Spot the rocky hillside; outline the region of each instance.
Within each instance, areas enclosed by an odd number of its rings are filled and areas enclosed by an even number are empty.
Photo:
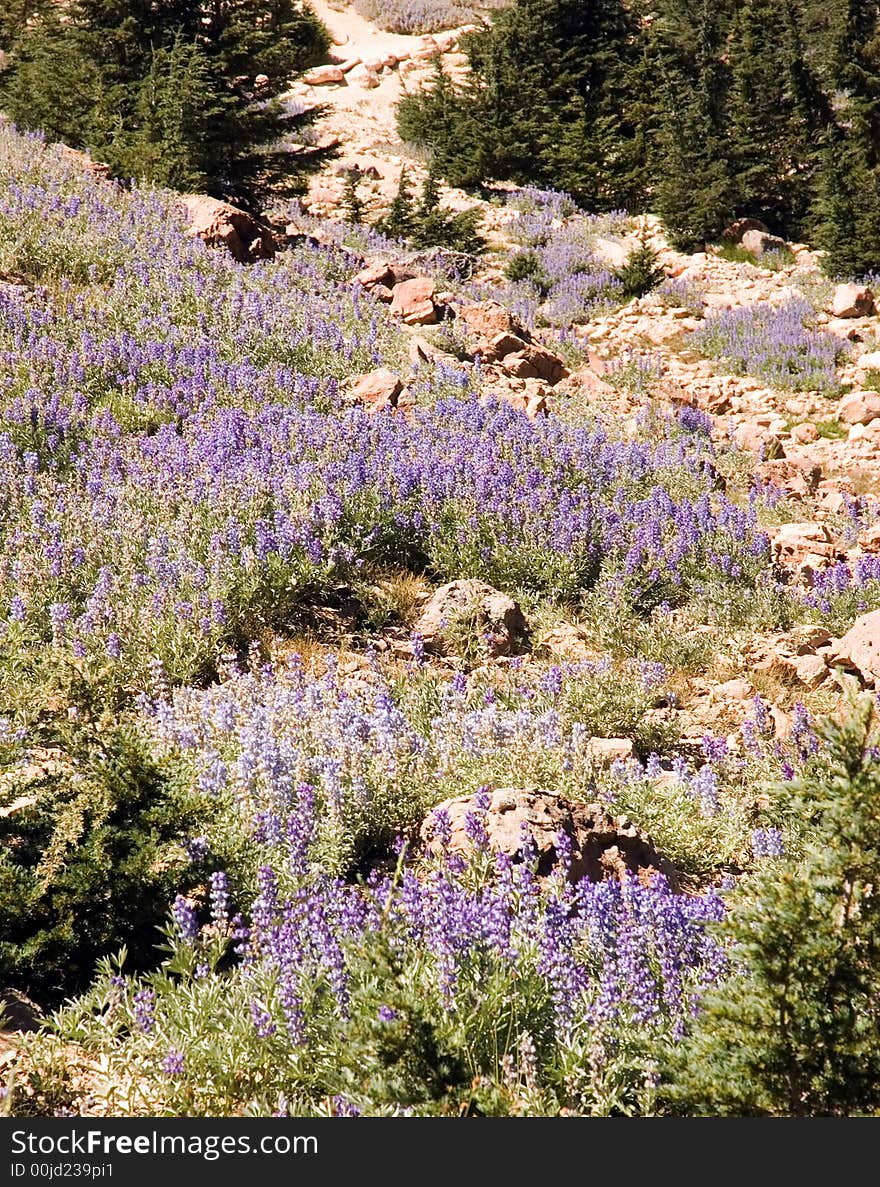
[[[415,160],[393,131],[394,98],[429,74],[438,51],[457,69],[456,30],[425,39],[381,34],[349,10],[316,4],[336,47],[288,100],[327,105],[316,135],[341,149],[301,206],[265,224],[210,197],[119,185],[90,159],[0,126],[0,623],[0,985],[10,1013],[0,1046],[7,1112],[32,1115],[582,1115],[727,1110],[722,1088],[695,1084],[687,1054],[712,1041],[712,989],[754,984],[792,917],[815,944],[802,1000],[824,993],[823,969],[853,952],[853,999],[875,1011],[877,996],[860,954],[872,933],[876,691],[880,685],[880,310],[868,285],[831,285],[809,245],[784,242],[752,219],[729,226],[722,245],[691,256],[672,250],[655,217],[588,213],[559,191],[497,186],[489,200],[443,191],[445,203],[480,206],[489,247],[481,256],[411,247],[339,218],[346,173],[357,165],[378,214]],[[747,1111],[783,1112],[747,1044],[774,1027],[772,1009],[765,1028],[743,1025]],[[806,1091],[807,1111],[826,1112],[823,1065]]]

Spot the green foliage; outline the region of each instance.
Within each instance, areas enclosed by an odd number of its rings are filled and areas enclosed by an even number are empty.
[[[344,186],[343,205],[346,221],[357,226],[363,222],[364,206],[363,201],[358,191],[361,179],[358,172],[351,170],[346,174]]]
[[[845,722],[825,727],[824,769],[795,786],[800,814],[807,836],[803,859],[778,861],[746,882],[733,899],[731,914],[721,928],[731,943],[729,976],[710,993],[687,1041],[670,1059],[667,1095],[673,1107],[689,1114],[798,1116],[876,1114],[880,1105],[880,899],[876,893],[880,872],[880,774],[875,757],[876,731],[871,728],[872,698],[866,695],[853,702]]]
[[[648,293],[665,279],[665,273],[658,263],[659,253],[647,242],[647,236],[644,232],[640,237],[639,245],[632,250],[622,266],[614,274],[622,284],[624,293],[628,298],[641,297]]]
[[[535,251],[529,249],[512,254],[505,267],[505,274],[512,282],[526,281],[533,285],[542,295],[546,295],[550,287],[550,281],[546,274],[539,256]]]
[[[195,0],[167,0],[159,4],[121,5],[114,0],[78,0],[60,17],[56,8],[38,11],[13,43],[9,65],[0,78],[0,103],[19,127],[42,130],[48,138],[90,150],[118,175],[187,188],[197,187],[250,207],[272,196],[299,192],[303,171],[320,162],[323,152],[307,150],[293,142],[316,113],[290,115],[275,100],[290,78],[326,49],[329,39],[309,8],[296,0],[228,0],[208,5]],[[259,73],[266,77],[260,88],[253,81]]]
[[[375,228],[379,233],[391,238],[404,239],[409,237],[415,226],[416,220],[415,203],[410,180],[405,167],[401,171],[396,193],[387,214],[376,223]]]
[[[720,60],[725,28],[723,6],[704,0],[695,19],[674,10],[662,12],[652,33],[655,39],[654,68],[659,83],[657,125],[653,143],[652,173],[656,179],[655,209],[666,225],[675,246],[682,250],[696,250],[718,237],[734,211],[734,196],[730,167],[724,151],[724,105],[730,83],[725,62]]]
[[[565,189],[592,209],[637,208],[644,190],[643,164],[635,115],[638,93],[636,74],[637,19],[628,6],[616,0],[516,0],[487,26],[462,40],[471,67],[466,83],[457,88],[440,68],[431,89],[403,99],[398,109],[400,135],[429,149],[438,172],[455,185],[471,186],[495,177]]]
[[[477,256],[485,250],[486,244],[478,229],[481,217],[478,207],[457,213],[441,207],[439,188],[436,174],[432,168],[427,175],[417,202],[405,167],[401,172],[397,192],[386,215],[376,223],[375,229],[390,238],[405,239],[414,247],[420,249],[440,247]]]
[[[180,842],[195,819],[174,781],[155,764],[140,732],[132,726],[95,723],[59,724],[56,746],[34,755],[30,765],[12,767],[5,775],[2,795],[7,805],[19,805],[3,815],[0,833],[0,979],[46,1004],[83,989],[91,981],[97,960],[127,944],[136,968],[152,965],[158,932],[176,891],[199,875],[198,868],[189,865]]]

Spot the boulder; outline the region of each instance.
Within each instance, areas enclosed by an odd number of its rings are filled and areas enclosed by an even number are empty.
[[[367,289],[371,289],[375,286],[379,285],[391,288],[395,282],[395,274],[392,265],[385,261],[379,261],[365,267],[353,278],[353,282],[358,284]]]
[[[799,681],[811,689],[819,687],[830,673],[823,657],[813,654],[806,654],[801,656],[797,656],[793,661],[795,673]]]
[[[837,416],[842,423],[850,425],[861,424],[867,424],[880,415],[880,393],[866,390],[852,392],[843,397],[838,405]]]
[[[435,283],[430,277],[416,277],[394,285],[391,312],[401,318],[406,325],[420,325],[435,324],[438,320],[438,313],[433,298],[435,290]]]
[[[238,262],[245,263],[260,259],[271,259],[274,255],[274,244],[270,231],[249,214],[225,202],[206,195],[184,195],[181,199],[189,219],[188,234],[201,239],[209,246],[223,246]]]
[[[528,418],[533,420],[540,416],[549,416],[549,408],[546,398],[546,392],[541,389],[516,391],[501,389],[481,397],[479,403],[486,405],[498,400],[525,414]]]
[[[848,283],[837,285],[834,291],[830,311],[833,317],[846,319],[864,317],[873,315],[875,311],[874,295],[870,287],[860,284]]]
[[[610,766],[617,761],[627,761],[634,756],[635,750],[633,742],[626,738],[606,738],[594,737],[589,740],[586,748],[589,756],[597,763],[602,766]]]
[[[414,628],[421,637],[427,650],[446,655],[453,650],[453,634],[457,625],[461,623],[481,637],[493,655],[510,654],[522,649],[527,642],[528,624],[518,604],[506,594],[477,579],[466,579],[450,582],[440,587],[428,600]]]
[[[783,524],[776,528],[771,537],[774,557],[782,565],[800,569],[806,566],[814,569],[827,567],[836,560],[838,553],[836,546],[832,543],[829,531],[825,524],[808,521]]]
[[[316,68],[302,75],[302,82],[310,86],[336,85],[344,84],[346,80],[344,72],[340,66],[327,64]]]
[[[873,370],[880,370],[880,351],[871,351],[860,356],[856,363],[857,370],[863,373]]]
[[[788,245],[782,238],[757,229],[750,229],[743,234],[740,241],[743,248],[759,258],[768,251],[777,250],[787,250]]]
[[[845,635],[831,644],[828,662],[832,664],[838,663],[855,668],[867,683],[880,681],[880,609],[859,616]]]
[[[568,376],[569,372],[560,358],[544,348],[532,344],[504,356],[501,361],[501,365],[505,372],[516,377],[539,379],[552,386]]]
[[[746,232],[753,231],[769,234],[769,228],[759,219],[744,217],[736,220],[726,227],[722,234],[722,240],[729,243],[740,244]]]
[[[482,812],[477,796],[462,796],[444,801],[425,818],[420,829],[420,840],[424,850],[435,854],[443,850],[437,834],[437,813],[444,812],[449,824],[448,852],[467,855],[474,851],[473,826],[482,820],[490,850],[505,854],[515,862],[522,861],[523,832],[528,832],[537,851],[537,874],[542,878],[552,872],[558,856],[557,846],[560,833],[571,839],[572,856],[569,877],[573,882],[586,878],[597,881],[634,875],[644,881],[661,872],[675,885],[675,872],[668,861],[658,853],[650,838],[623,815],[613,816],[601,803],[579,804],[570,802],[552,792],[534,788],[499,788],[491,791],[488,808]]]
[[[515,352],[527,350],[527,344],[524,340],[512,332],[503,331],[490,339],[481,339],[477,346],[475,353],[479,353],[485,362],[496,362]]]
[[[482,339],[489,341],[500,334],[509,333],[526,342],[530,341],[530,335],[517,321],[509,310],[497,301],[489,300],[464,306],[458,316],[470,332]]]
[[[404,388],[402,380],[392,371],[386,368],[381,368],[360,377],[354,382],[348,393],[348,400],[366,405],[376,410],[390,406],[396,406],[400,395]]]

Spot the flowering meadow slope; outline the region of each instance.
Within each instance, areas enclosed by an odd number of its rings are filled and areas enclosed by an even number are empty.
[[[709,624],[719,645],[746,623],[777,629],[857,609],[878,583],[875,571],[842,575],[811,598],[785,585],[771,563],[763,493],[724,482],[736,455],[717,452],[699,415],[646,407],[628,422],[578,407],[531,422],[449,355],[417,370],[412,415],[370,414],[343,399],[346,380],[382,365],[403,367],[408,339],[381,304],[350,283],[361,262],[346,248],[293,243],[277,260],[245,267],[191,238],[174,194],[117,188],[87,176],[55,149],[0,127],[0,706],[3,815],[0,896],[2,982],[61,1012],[26,1044],[7,1107],[24,1112],[195,1113],[649,1112],[657,1107],[658,1053],[684,1040],[704,994],[728,969],[724,893],[809,843],[809,828],[790,796],[795,777],[818,777],[823,759],[807,707],[796,705],[788,738],[778,739],[765,702],[755,695],[740,743],[710,731],[682,739],[676,686],[710,660],[679,624]],[[491,787],[544,787],[576,803],[599,802],[650,831],[678,879],[570,881],[570,841],[557,839],[554,873],[539,877],[529,835],[516,858],[490,851],[484,817]],[[489,663],[478,638],[465,638],[458,661],[431,661],[418,638],[393,650],[411,623],[402,593],[390,610],[382,592],[477,577],[519,598],[540,630],[577,620],[594,630],[598,654],[560,663],[547,648]],[[306,608],[328,606],[341,588],[360,605],[360,625],[339,657],[318,637],[307,665],[294,646]],[[448,815],[435,812],[431,852],[417,852],[420,822],[444,799],[472,795],[468,856],[450,848]],[[630,739],[633,757],[603,768],[590,740]]]

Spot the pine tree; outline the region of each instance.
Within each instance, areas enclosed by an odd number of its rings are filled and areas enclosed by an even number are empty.
[[[652,30],[656,41],[656,72],[661,82],[657,92],[658,126],[654,139],[652,172],[656,186],[654,207],[665,223],[674,244],[684,250],[695,250],[718,237],[733,215],[734,195],[724,136],[725,104],[729,82],[723,59],[727,21],[722,7],[710,0],[704,0],[694,21],[682,21],[680,12],[672,11]]]
[[[732,942],[730,974],[707,997],[689,1036],[670,1057],[666,1095],[673,1108],[686,1114],[797,1116],[875,1114],[880,1110],[880,868],[880,770],[872,750],[877,740],[871,729],[872,697],[862,696],[843,725],[828,725],[824,740],[825,771],[799,785],[799,814],[807,839],[804,856],[755,875],[740,892],[720,933]]]
[[[360,173],[354,169],[350,169],[346,175],[344,184],[343,207],[346,219],[349,223],[358,224],[363,223],[364,205],[359,193],[361,178]]]
[[[860,277],[880,269],[880,15],[877,4],[858,0],[848,0],[841,10],[829,52],[833,85],[838,88],[837,123],[821,163],[813,209],[816,244],[826,251],[825,269],[835,277]]]
[[[728,109],[729,151],[739,213],[765,219],[772,228],[783,235],[798,235],[804,228],[823,137],[831,122],[831,109],[816,76],[806,60],[799,33],[799,12],[792,0],[744,0],[730,42],[731,82]]]
[[[607,208],[640,202],[644,191],[644,162],[639,158],[637,128],[632,124],[639,31],[636,13],[620,0],[516,0],[498,13],[492,25],[462,40],[471,67],[467,82],[459,89],[441,75],[431,89],[403,100],[398,111],[401,134],[430,148],[439,172],[455,185],[473,184],[495,177],[567,189],[593,208]]]
[[[415,211],[413,193],[405,166],[401,171],[397,191],[386,216],[377,222],[376,229],[381,233],[391,238],[406,239],[413,231],[415,224]]]
[[[301,131],[318,113],[291,114],[273,100],[288,85],[289,77],[326,49],[329,36],[302,0],[72,0],[61,18],[53,5],[38,14],[13,46],[9,67],[0,78],[0,103],[19,126],[39,129],[78,148],[89,148],[121,176],[202,178],[205,190],[248,207],[302,190],[302,174],[326,157],[327,151],[305,149],[298,141]],[[254,80],[259,73],[269,78],[257,95]],[[174,72],[179,72],[180,97],[174,98]],[[163,147],[160,140],[167,131],[170,143]]]
[[[223,113],[222,98],[211,85],[211,67],[204,54],[193,44],[178,38],[170,49],[158,49],[152,54],[149,71],[138,90],[137,107],[137,129],[127,140],[126,173],[151,183],[190,192],[198,192],[208,185],[215,151],[212,138],[217,117]]]

